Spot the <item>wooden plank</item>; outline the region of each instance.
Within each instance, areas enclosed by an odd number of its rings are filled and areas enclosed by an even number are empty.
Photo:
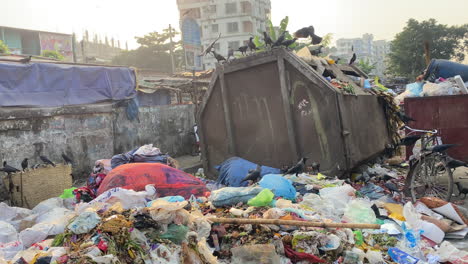
[[[280,54],[277,61],[279,73],[280,84],[284,110],[287,128],[289,143],[291,148],[291,152],[295,155],[295,160],[299,160],[300,153],[298,153],[297,136],[296,138],[294,123],[293,121],[294,119],[289,98],[289,93],[287,84],[286,79],[286,73],[283,56]]]
[[[229,99],[227,92],[225,78],[224,68],[222,68],[221,72],[220,70],[219,78],[221,90],[222,100],[224,111],[225,123],[227,132],[228,142],[228,152],[232,155],[237,155],[237,152],[234,139],[232,124],[231,113],[228,101]]]

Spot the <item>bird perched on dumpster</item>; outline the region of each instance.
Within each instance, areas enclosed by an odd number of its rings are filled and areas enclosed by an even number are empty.
[[[241,183],[246,181],[250,181],[255,182],[259,180],[261,176],[261,166],[259,165],[258,164],[255,170],[249,170],[249,172],[247,176],[241,181]]]
[[[400,141],[399,145],[410,146],[415,144],[417,140],[418,140],[423,136],[420,134],[418,135],[411,135],[404,137],[406,138],[401,139],[401,143]]]
[[[4,168],[0,169],[8,174],[19,172],[21,171],[7,164],[7,161],[4,161],[3,163],[3,167]]]
[[[322,54],[322,51],[323,45],[315,45],[317,46],[311,46],[309,48],[308,46],[309,50],[313,56],[318,56],[321,52]]]
[[[223,61],[226,61],[226,58],[216,52],[217,51],[212,50],[211,52],[218,62],[219,63]]]
[[[306,157],[302,157],[297,164],[289,169],[288,170],[285,174],[295,174],[296,176],[300,173],[303,173],[305,168],[306,168],[306,162],[308,158]]]
[[[397,112],[397,115],[400,120],[404,123],[406,124],[410,122],[411,121],[417,121],[412,118],[408,116],[405,113],[401,112]]]
[[[281,45],[287,47],[288,49],[288,47],[296,42],[297,38],[293,38],[293,39],[283,41],[281,44]]]
[[[265,45],[268,46],[270,46],[270,48],[273,44],[273,42],[271,38],[267,33],[267,32],[264,31],[263,33]]]
[[[20,63],[25,63],[23,64],[29,63],[30,63],[30,62],[32,58],[32,56],[29,56],[25,58],[19,60]]]
[[[246,53],[249,47],[246,45],[247,46],[243,46],[239,47],[238,51],[240,51],[242,55],[246,55]]]
[[[442,153],[446,151],[450,148],[457,146],[459,145],[455,144],[440,144],[442,145],[437,145],[433,147],[429,148],[429,150],[433,152],[437,152]]]
[[[353,55],[349,63],[349,65],[350,65],[354,64],[357,58],[357,57],[356,53],[353,53]]]
[[[449,160],[447,164],[448,167],[454,169],[460,167],[468,167],[468,164],[465,162],[451,158],[449,158]]]
[[[312,39],[312,44],[315,45],[321,43],[323,39],[315,34],[315,30],[313,26],[308,26],[310,27],[304,27],[300,29],[294,33],[295,37],[300,38],[304,38],[311,37]]]
[[[254,38],[252,37],[249,38],[248,46],[251,52],[257,50],[257,48],[254,42],[253,41]]]
[[[56,165],[46,157],[44,156],[40,156],[40,159],[46,164],[53,165],[51,166],[56,167]]]
[[[25,171],[28,167],[28,158],[26,158],[21,162],[22,170]]]
[[[64,153],[62,153],[62,157],[64,160],[66,165],[67,164],[73,164],[73,160]]]
[[[276,47],[281,45],[285,39],[285,34],[286,36],[287,31],[283,31],[279,37],[278,38],[273,45],[273,47]]]
[[[468,194],[468,188],[464,187],[460,182],[456,182],[455,185],[457,186],[459,193],[459,197],[461,194],[465,194],[464,195],[463,199],[466,199],[466,195]]]
[[[207,54],[212,52],[214,47],[216,43],[220,38],[221,36],[221,32],[216,39],[209,45],[207,47],[199,56],[203,56],[207,55]]]

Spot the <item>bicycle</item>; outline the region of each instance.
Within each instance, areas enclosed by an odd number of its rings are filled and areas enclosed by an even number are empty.
[[[424,133],[420,135],[421,147],[420,152],[415,155],[416,157],[410,161],[410,168],[405,183],[405,194],[410,196],[412,201],[416,202],[419,198],[427,196],[437,197],[446,201],[450,201],[452,197],[454,186],[453,177],[453,173],[448,164],[452,158],[450,158],[446,152],[447,149],[455,145],[448,144],[442,145],[438,137],[438,130],[421,130],[410,128],[409,126],[405,126],[406,129],[410,131],[407,137],[415,133]]]

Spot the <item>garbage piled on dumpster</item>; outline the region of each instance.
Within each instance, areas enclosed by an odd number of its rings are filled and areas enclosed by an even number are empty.
[[[262,166],[259,181],[241,182],[249,172],[257,168],[258,164],[236,157],[223,162],[218,168],[223,176],[219,179],[224,185],[212,185],[211,194],[202,181],[171,167],[157,163],[138,163],[122,165],[112,170],[105,176],[96,192],[89,190],[92,195],[85,199],[72,194],[86,194],[85,189],[67,189],[62,196],[44,201],[31,210],[0,204],[0,263],[380,263],[468,263],[468,252],[460,250],[444,238],[464,238],[468,232],[468,218],[458,206],[427,196],[414,204],[405,200],[399,192],[388,188],[387,182],[394,182],[397,189],[402,189],[403,169],[382,164],[363,166],[348,180],[342,180],[324,175],[319,172],[309,173],[307,169],[301,173],[283,175],[280,170]],[[172,183],[175,187],[166,187]]]

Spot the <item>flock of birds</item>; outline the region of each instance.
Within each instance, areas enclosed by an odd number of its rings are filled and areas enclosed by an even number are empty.
[[[3,166],[0,170],[8,174],[17,173],[22,171],[18,169],[7,164],[7,161],[3,161]],[[39,157],[44,164],[49,165],[56,167],[55,163],[54,163],[49,159],[45,156],[39,156]],[[28,170],[29,163],[29,159],[25,158],[21,163],[23,173],[27,168]],[[73,164],[73,160],[69,157],[66,154],[62,153],[62,157],[64,160],[65,164]],[[40,164],[36,164],[30,168],[35,169],[39,168]]]
[[[287,31],[283,31],[275,41],[269,36],[267,32],[263,31],[263,39],[266,47],[270,49],[278,47],[284,47],[288,48],[296,42],[300,38],[306,38],[310,37],[312,41],[311,42],[312,45],[317,45],[311,52],[313,56],[318,56],[322,51],[323,46],[318,44],[322,43],[323,38],[316,35],[315,30],[313,26],[309,26],[300,29],[294,33],[294,38],[290,39],[286,39]],[[242,55],[246,56],[248,51],[252,53],[258,50],[257,46],[254,42],[254,37],[250,37],[246,45],[242,46],[235,50],[230,47],[229,46],[227,58],[220,54],[216,52],[214,47],[217,42],[221,37],[221,33],[199,56],[205,56],[211,53],[218,62],[218,63],[225,62],[230,60],[230,58],[235,58],[234,53],[239,51]],[[349,60],[349,65],[354,64],[357,58],[356,53],[354,53],[354,47],[352,47],[353,55],[350,61]]]

